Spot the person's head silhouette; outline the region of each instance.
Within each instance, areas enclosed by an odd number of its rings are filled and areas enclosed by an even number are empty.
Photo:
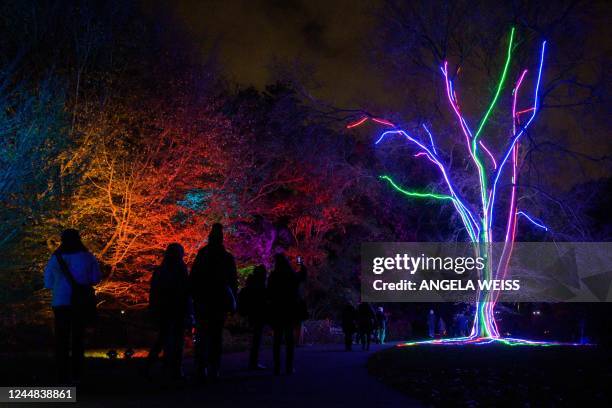
[[[184,248],[178,243],[170,243],[167,247],[164,253],[164,257],[163,262],[164,265],[174,265],[179,263],[183,263],[184,252]]]
[[[58,252],[67,254],[72,253],[87,251],[87,249],[82,242],[80,236],[79,232],[75,229],[69,228],[71,229],[65,229],[61,234],[61,243],[58,249]]]
[[[255,267],[252,275],[255,282],[265,284],[267,273],[265,266],[260,264]]]
[[[209,234],[208,240],[208,244],[214,246],[221,246],[223,243],[223,227],[221,223],[214,223]]]
[[[276,272],[282,273],[284,274],[291,273],[292,271],[291,265],[285,255],[281,253],[278,253],[274,255],[274,264],[275,264],[274,268]]]

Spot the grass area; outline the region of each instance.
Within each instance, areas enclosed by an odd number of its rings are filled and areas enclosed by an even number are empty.
[[[612,398],[609,386],[612,382],[612,369],[610,363],[610,349],[597,347],[510,347],[498,344],[457,346],[423,345],[414,347],[394,348],[377,353],[369,359],[368,368],[370,374],[401,391],[426,403],[436,406],[605,406]]]

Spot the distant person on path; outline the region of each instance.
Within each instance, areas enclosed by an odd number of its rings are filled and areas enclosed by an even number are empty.
[[[457,318],[458,336],[462,337],[466,337],[468,334],[468,322],[469,324],[468,317],[465,311],[460,311],[457,316]]]
[[[376,323],[376,337],[379,344],[384,344],[386,338],[387,324],[387,317],[384,312],[383,306],[377,308],[375,317]]]
[[[166,249],[161,264],[154,272],[151,280],[149,302],[149,309],[157,326],[158,338],[148,354],[146,370],[147,377],[153,364],[158,358],[160,352],[163,348],[164,362],[164,373],[173,378],[179,378],[183,376],[181,368],[184,343],[184,333],[186,326],[186,320],[189,315],[188,276],[187,268],[184,262],[184,249],[179,243],[171,243]]]
[[[270,275],[268,286],[268,295],[270,303],[270,316],[273,333],[274,374],[279,375],[281,371],[281,343],[284,337],[286,348],[286,358],[285,365],[287,374],[292,374],[294,367],[295,336],[294,329],[305,318],[304,311],[305,304],[300,296],[300,285],[306,278],[306,269],[302,264],[298,273],[294,272],[286,257],[282,254],[275,254],[275,267]]]
[[[225,319],[227,312],[234,312],[236,308],[235,294],[237,293],[237,272],[234,257],[223,246],[223,228],[221,224],[215,222],[210,232],[207,245],[199,250],[194,262],[189,279],[191,291],[194,303],[194,309],[196,321],[196,364],[198,375],[202,379],[208,378],[214,380],[218,378],[222,351],[222,336]]]
[[[427,318],[428,334],[430,338],[434,338],[435,337],[435,333],[436,323],[435,314],[433,310],[429,310],[429,313]]]
[[[58,379],[62,384],[72,380],[79,381],[84,359],[84,333],[89,317],[85,313],[83,305],[75,304],[78,300],[75,295],[83,288],[90,287],[100,282],[101,275],[98,263],[93,254],[89,252],[82,242],[78,231],[74,229],[65,229],[61,235],[61,244],[51,257],[46,266],[44,273],[45,288],[52,289],[52,307],[55,318],[55,351]],[[95,311],[95,297],[93,306]]]
[[[345,344],[345,351],[352,351],[353,337],[357,330],[356,319],[357,312],[355,308],[352,304],[348,303],[343,309],[341,318],[342,322],[342,329],[344,334]]]
[[[360,340],[362,346],[362,350],[369,350],[371,341],[372,334],[375,322],[375,316],[374,312],[371,306],[367,303],[363,302],[359,304],[357,311],[357,315],[358,329]]]
[[[446,324],[443,318],[441,316],[438,321],[438,335],[439,333],[440,337],[443,337],[447,335],[447,331]]]
[[[248,318],[249,324],[253,332],[249,358],[249,369],[254,370],[266,368],[259,364],[259,354],[263,332],[267,319],[266,315],[268,310],[266,287],[267,273],[266,269],[264,265],[257,265],[254,269],[252,274],[248,276],[245,287],[241,291],[239,297],[239,310],[242,315]]]

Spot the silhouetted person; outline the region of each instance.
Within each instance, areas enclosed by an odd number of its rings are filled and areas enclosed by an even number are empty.
[[[249,359],[249,370],[261,369],[266,368],[259,364],[259,354],[264,326],[266,322],[267,304],[266,282],[267,276],[267,272],[264,265],[257,265],[254,269],[252,274],[248,276],[245,287],[241,290],[239,300],[239,306],[241,314],[247,317],[253,333]]]
[[[153,364],[158,358],[161,350],[163,350],[164,362],[164,373],[174,378],[182,377],[181,365],[184,342],[185,323],[189,312],[188,279],[188,272],[184,260],[184,249],[179,243],[173,243],[168,245],[160,266],[154,271],[151,281],[149,303],[149,308],[157,326],[158,338],[149,353],[147,360],[147,376]]]
[[[467,316],[464,314],[463,310],[459,310],[454,316],[453,320],[452,329],[452,335],[456,337],[465,337],[467,334]]]
[[[459,329],[461,332],[461,336],[467,336],[469,332],[469,330],[468,326],[470,322],[469,318],[467,314],[469,312],[465,311],[461,314],[461,320],[460,324]]]
[[[294,272],[285,256],[278,253],[275,257],[275,266],[270,275],[268,286],[268,294],[270,302],[270,318],[273,331],[273,342],[274,372],[278,375],[281,370],[281,343],[284,337],[286,348],[286,373],[292,375],[295,346],[294,328],[303,320],[303,301],[299,293],[300,284],[306,279],[306,268],[302,265],[298,273]]]
[[[190,285],[193,299],[196,322],[196,363],[199,376],[215,379],[218,377],[222,350],[222,336],[225,317],[228,312],[233,312],[236,306],[235,301],[235,295],[237,291],[237,273],[234,258],[223,246],[223,228],[221,224],[215,222],[210,232],[207,245],[199,250],[193,265],[190,277]]]
[[[384,312],[383,307],[378,307],[375,315],[376,327],[376,337],[379,344],[384,344],[386,336],[387,328],[387,318]]]
[[[446,324],[443,318],[441,316],[438,321],[438,332],[441,337],[446,336],[447,333]]]
[[[80,305],[73,305],[73,288],[74,284],[89,286],[97,284],[102,279],[98,263],[93,254],[89,252],[82,242],[78,231],[73,229],[65,229],[61,235],[61,244],[51,257],[46,266],[44,276],[45,287],[52,290],[52,306],[55,318],[55,352],[59,381],[63,383],[70,380],[70,360],[72,360],[72,380],[78,380],[80,376],[84,357],[84,333],[87,322]]]
[[[357,314],[355,307],[351,304],[347,304],[343,309],[342,314],[342,329],[344,334],[345,344],[345,351],[352,351],[353,337],[357,330],[356,320]]]
[[[436,323],[435,314],[433,310],[430,310],[427,319],[428,334],[430,338],[434,338],[435,337],[435,333]]]
[[[369,350],[371,341],[372,332],[374,327],[375,315],[373,310],[371,306],[367,303],[363,302],[359,304],[357,311],[358,333],[362,347],[362,350]]]

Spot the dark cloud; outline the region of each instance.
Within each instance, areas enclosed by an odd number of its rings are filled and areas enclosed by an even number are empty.
[[[291,62],[300,61],[312,67],[315,76],[314,80],[320,84],[317,95],[340,104],[362,105],[373,97],[378,98],[384,95],[379,91],[382,82],[373,75],[365,44],[375,22],[373,9],[377,1],[334,1],[312,0],[274,1],[252,0],[218,1],[191,1],[183,0],[175,3],[174,7],[179,18],[183,20],[195,39],[200,42],[203,52],[207,52],[213,45],[217,43],[221,61],[229,77],[239,83],[261,88],[271,81],[270,67],[274,62],[283,61]]]

